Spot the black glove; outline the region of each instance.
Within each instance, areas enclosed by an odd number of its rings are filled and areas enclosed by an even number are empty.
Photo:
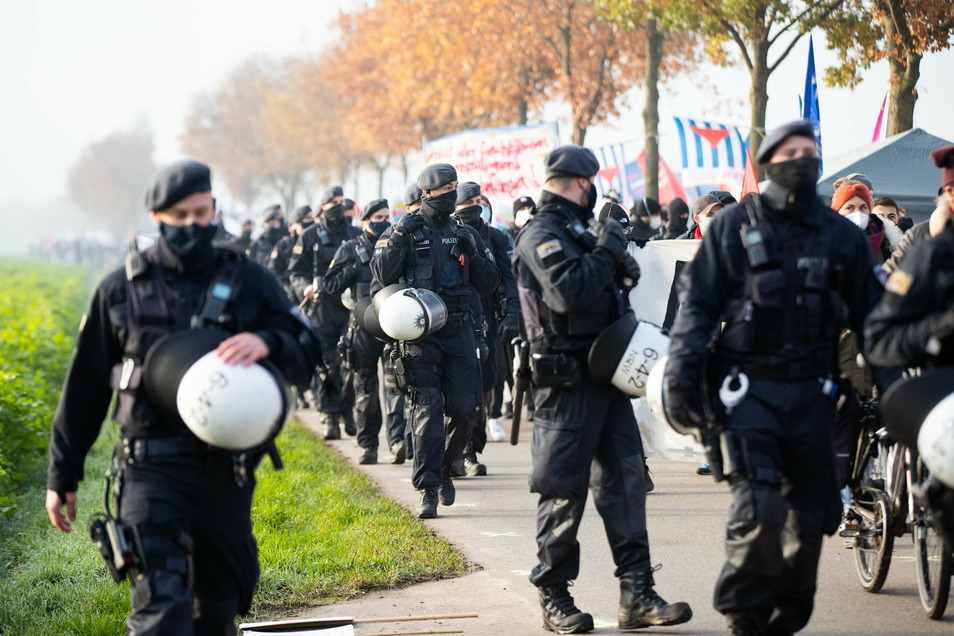
[[[626,240],[621,227],[618,222],[613,220],[605,221],[599,223],[599,231],[596,240],[595,249],[603,248],[609,252],[618,263],[625,252]]]
[[[632,285],[635,286],[640,277],[640,269],[636,260],[627,252],[625,252],[619,264],[619,271],[626,277],[632,280]]]
[[[486,362],[489,356],[490,351],[483,336],[479,333],[475,332],[475,341],[478,358],[481,362]]]
[[[694,383],[688,382],[686,377],[681,377],[676,381],[668,381],[667,377],[663,382],[663,405],[667,418],[677,432],[686,433],[694,429],[703,428],[706,423],[700,386],[698,382]]]
[[[395,231],[407,236],[424,227],[425,222],[421,215],[412,213],[404,215],[395,227]]]
[[[460,225],[454,227],[454,233],[457,240],[457,244],[461,252],[467,255],[472,259],[478,255],[478,251],[476,243],[470,231],[466,226]]]
[[[501,331],[504,343],[510,343],[515,338],[519,336],[519,315],[515,313],[508,313],[501,322]]]

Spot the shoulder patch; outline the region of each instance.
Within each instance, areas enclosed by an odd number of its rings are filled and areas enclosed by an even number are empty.
[[[294,254],[302,254],[303,252],[303,246],[300,244],[296,244],[292,250]]]
[[[564,260],[566,256],[563,252],[563,247],[559,241],[555,240],[550,240],[541,244],[536,247],[536,252],[544,267],[548,268]]]
[[[389,239],[385,238],[381,238],[383,239],[378,239],[374,247],[376,248],[380,248],[387,247],[389,243]]]
[[[909,291],[914,279],[909,273],[899,270],[892,273],[885,284],[885,290],[900,296],[905,296]]]
[[[273,259],[278,257],[279,253],[277,249],[276,249],[271,252],[270,257],[273,258]]]

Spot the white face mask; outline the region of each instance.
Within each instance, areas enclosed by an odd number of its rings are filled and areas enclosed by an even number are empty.
[[[869,221],[869,214],[861,212],[852,212],[844,216],[849,219],[861,229],[864,230],[866,229]]]
[[[485,205],[481,205],[481,219],[486,223],[490,223],[491,219],[491,211],[489,207]]]
[[[702,235],[704,235],[707,231],[711,223],[715,216],[704,216],[699,219],[698,224]]]
[[[522,228],[530,219],[532,215],[530,208],[524,208],[517,211],[514,221],[514,225],[519,228]]]
[[[650,217],[650,227],[653,229],[658,229],[662,224],[661,217],[657,215]]]

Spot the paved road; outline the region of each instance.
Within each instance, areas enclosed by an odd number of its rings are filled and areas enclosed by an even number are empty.
[[[302,617],[344,615],[359,617],[478,612],[479,618],[429,622],[426,629],[460,629],[466,634],[548,634],[541,627],[535,588],[526,579],[535,562],[535,499],[527,487],[530,427],[524,424],[519,445],[489,444],[482,458],[488,467],[488,476],[457,479],[457,504],[439,508],[439,518],[425,523],[456,545],[481,569],[477,572],[454,580],[420,584],[401,590],[372,593],[347,602],[303,612]],[[657,591],[668,601],[688,601],[695,615],[689,623],[680,626],[644,630],[640,633],[713,634],[725,632],[724,618],[711,607],[712,590],[723,560],[722,539],[729,502],[728,487],[695,474],[695,463],[649,459],[657,490],[648,496],[648,522],[654,563],[664,566],[655,575]],[[804,634],[954,634],[954,600],[943,621],[930,621],[923,615],[917,595],[910,537],[899,538],[885,588],[879,594],[867,594],[857,582],[852,552],[841,547],[841,538],[826,538],[819,575],[819,588],[813,617]],[[580,530],[583,567],[572,591],[579,607],[595,617],[597,634],[615,634],[618,593],[612,560],[598,515],[590,502]],[[418,498],[410,483],[410,465],[396,466],[387,463],[386,443],[382,435],[380,465],[361,467],[380,485],[382,492],[413,510]],[[401,623],[398,630],[395,624],[358,625],[357,634],[382,634],[414,629],[423,630],[420,624]],[[356,466],[359,450],[352,438],[328,443]],[[317,431],[317,419],[312,412],[299,412],[299,419]]]

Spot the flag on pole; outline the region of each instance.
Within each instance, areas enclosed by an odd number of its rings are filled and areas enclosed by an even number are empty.
[[[750,192],[754,192],[756,195],[760,193],[758,182],[754,167],[751,151],[747,148],[746,153],[746,164],[742,184],[740,199]]]
[[[819,161],[819,169],[818,176],[821,177],[823,171],[822,156],[822,145],[820,129],[820,115],[817,79],[816,74],[812,36],[810,33],[808,60],[804,95],[802,102],[802,117],[812,122],[815,130],[815,138],[818,149]]]
[[[885,116],[887,103],[888,94],[887,91],[883,100],[876,123],[871,142],[878,141],[888,136],[888,122]]]
[[[681,181],[685,190],[693,199],[712,190],[736,190],[742,179],[747,145],[748,130],[739,127],[687,118],[674,118],[679,139],[682,162]]]

